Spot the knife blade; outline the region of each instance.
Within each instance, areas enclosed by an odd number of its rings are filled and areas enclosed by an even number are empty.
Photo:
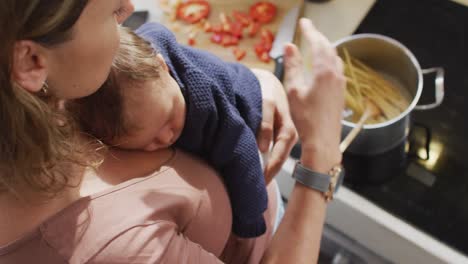
[[[123,26],[127,27],[133,30],[135,30],[138,28],[148,20],[149,12],[149,11],[144,10],[142,11],[137,11],[133,12],[129,18],[123,22]]]
[[[271,58],[275,61],[275,67],[274,74],[279,80],[283,80],[284,70],[284,63],[283,59],[284,51],[284,45],[287,43],[292,41],[296,30],[296,25],[299,14],[300,8],[300,4],[290,9],[282,21],[274,41],[271,50],[269,54]]]

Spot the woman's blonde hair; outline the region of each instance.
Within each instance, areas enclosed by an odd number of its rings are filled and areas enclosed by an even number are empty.
[[[122,27],[120,29],[120,45],[112,66],[110,75],[106,81],[97,92],[87,97],[76,100],[68,105],[68,109],[76,116],[81,130],[108,144],[112,144],[119,137],[127,135],[132,126],[125,117],[125,112],[123,100],[124,89],[135,89],[139,82],[149,80],[153,80],[160,77],[161,62],[157,57],[157,52],[151,44],[137,35],[129,29]]]
[[[17,186],[26,186],[35,191],[47,193],[56,193],[68,186],[72,167],[77,164],[84,167],[89,163],[84,144],[79,144],[72,124],[64,111],[59,110],[54,99],[30,93],[13,82],[11,78],[12,74],[13,54],[15,42],[19,40],[32,40],[47,48],[51,48],[70,39],[72,35],[72,26],[76,23],[89,0],[0,0],[0,7],[0,113],[0,192],[10,191],[16,193]]]

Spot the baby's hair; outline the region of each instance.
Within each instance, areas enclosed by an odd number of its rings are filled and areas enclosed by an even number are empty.
[[[125,113],[124,105],[123,101],[124,89],[132,89],[137,83],[158,78],[161,68],[161,63],[157,58],[157,53],[151,44],[128,29],[122,27],[120,30],[120,44],[118,52],[114,60],[111,71],[108,78],[96,93],[84,98],[73,101],[69,105],[69,109],[74,115],[82,131],[95,137],[105,143],[109,144],[123,136],[128,135],[128,131],[124,113]]]

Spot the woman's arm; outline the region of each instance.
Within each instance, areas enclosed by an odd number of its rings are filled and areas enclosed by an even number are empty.
[[[301,55],[297,48],[291,44],[285,47],[285,87],[287,91],[292,117],[297,128],[302,146],[302,154],[301,159],[302,165],[314,171],[326,173],[334,166],[341,162],[341,154],[339,150],[339,145],[341,129],[341,114],[344,104],[344,92],[345,82],[342,74],[343,66],[335,51],[326,38],[315,29],[310,20],[301,19],[300,24],[302,32],[311,51],[313,66],[312,78],[307,84],[304,80]],[[326,202],[323,194],[296,182],[288,204],[285,215],[262,261],[264,263],[317,263],[322,231],[326,210]]]

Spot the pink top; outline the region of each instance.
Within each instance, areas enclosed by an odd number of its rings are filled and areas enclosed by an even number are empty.
[[[152,175],[127,181],[103,192],[94,195],[81,198],[43,223],[35,230],[20,239],[0,248],[0,263],[152,263],[249,263],[258,263],[271,237],[277,204],[274,184],[268,187],[269,207],[265,214],[267,225],[267,233],[255,239],[236,239],[230,235],[232,215],[228,197],[222,181],[212,169],[193,157],[178,151],[173,160]]]

